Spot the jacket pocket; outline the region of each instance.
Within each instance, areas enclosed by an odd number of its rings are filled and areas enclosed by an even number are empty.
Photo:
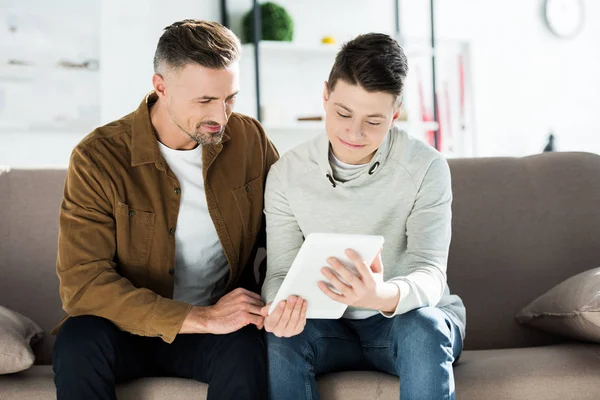
[[[154,233],[155,223],[155,214],[152,212],[136,210],[121,202],[117,202],[115,215],[116,223],[117,257],[123,264],[130,266],[142,266],[146,265],[149,259],[151,246]]]
[[[232,191],[241,218],[241,222],[245,236],[252,239],[258,232],[261,226],[263,209],[263,177],[261,176]]]

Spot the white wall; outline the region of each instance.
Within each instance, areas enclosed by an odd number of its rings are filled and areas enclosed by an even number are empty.
[[[465,0],[436,0],[436,35],[441,42],[445,39],[466,41],[470,44],[472,73],[471,80],[474,103],[474,127],[476,131],[473,154],[477,156],[519,156],[537,153],[543,149],[550,130],[554,131],[558,150],[600,152],[600,129],[595,117],[600,105],[600,20],[600,1],[584,0],[586,21],[583,30],[575,39],[566,40],[555,37],[546,27],[542,15],[543,0],[511,0],[497,1]],[[278,0],[293,16],[295,23],[294,41],[304,44],[317,44],[322,36],[331,35],[342,41],[366,31],[392,32],[394,28],[393,19],[393,0],[375,0],[367,4],[362,0],[347,0],[343,2],[331,0],[312,0],[300,2],[292,0]],[[429,35],[429,0],[401,0],[401,28],[403,36],[410,38],[423,38]],[[264,66],[263,89],[264,101],[277,101],[277,91],[283,92],[301,77]],[[294,93],[296,108],[313,101],[320,96],[320,88],[310,87],[300,93]],[[231,0],[231,10],[234,15],[234,27],[239,33],[239,17],[250,6],[246,0]],[[314,75],[322,66],[316,63],[300,64],[304,75]],[[288,101],[284,92],[281,98],[285,107]],[[254,111],[244,102],[244,111]],[[245,87],[246,92],[253,93],[253,87]]]
[[[163,28],[175,21],[186,18],[199,18],[213,20],[220,20],[220,9],[219,2],[215,0],[171,0],[167,2],[159,0],[102,0],[100,41],[101,85],[101,123],[106,123],[118,118],[134,110],[143,98],[144,94],[151,90],[152,60],[156,44]],[[23,166],[67,166],[72,148],[89,132],[71,133],[48,132],[16,133],[0,132],[0,165]]]
[[[562,40],[552,35],[544,25],[541,11],[543,2],[539,0],[515,0],[493,1],[469,0],[437,0],[437,33],[442,37],[467,39],[471,42],[476,125],[478,134],[477,154],[481,156],[519,156],[542,151],[549,129],[555,130],[559,151],[587,151],[600,153],[600,125],[596,119],[600,103],[600,1],[584,0],[586,15],[585,25],[580,35],[572,40]],[[410,7],[417,7],[423,0],[404,0],[408,12]],[[419,30],[414,24],[410,24],[407,16],[404,20],[410,29]]]
[[[586,26],[577,38],[567,41],[556,38],[544,27],[541,12],[541,0],[508,0],[500,1],[462,0],[437,0],[437,33],[440,38],[452,38],[470,41],[472,48],[473,83],[477,137],[475,154],[481,156],[518,156],[540,152],[549,129],[556,131],[558,150],[582,150],[600,153],[600,128],[594,117],[600,106],[600,26],[600,1],[584,0],[586,8]],[[162,28],[175,20],[186,18],[220,19],[219,0],[172,0],[167,3],[157,0],[102,0],[101,58],[102,82],[102,122],[106,122],[132,111],[150,88],[153,51]],[[305,43],[313,43],[329,33],[342,41],[361,32],[373,30],[389,32],[393,31],[392,0],[376,0],[366,3],[362,0],[337,0],[277,0],[290,11],[296,23],[295,40]],[[66,165],[72,147],[85,134],[40,133],[30,135],[0,133],[0,164],[25,165]],[[407,36],[425,36],[428,32],[428,0],[402,0],[402,31]],[[233,23],[251,4],[250,0],[230,0]],[[285,89],[285,82],[271,80],[274,84],[270,90]],[[243,81],[243,90],[250,90],[253,82]]]
[[[137,108],[145,94],[152,89],[151,80],[153,72],[153,57],[157,42],[164,28],[173,22],[187,18],[220,20],[220,6],[217,0],[170,0],[166,2],[162,0],[103,0],[103,6],[101,40],[102,80],[102,121],[107,122],[117,119]]]

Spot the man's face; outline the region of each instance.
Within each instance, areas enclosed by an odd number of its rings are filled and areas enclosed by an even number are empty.
[[[239,67],[237,62],[224,69],[213,69],[194,64],[189,64],[179,70],[168,70],[163,78],[164,84],[164,90],[163,94],[166,101],[167,110],[172,123],[178,128],[181,134],[185,135],[195,142],[201,145],[218,144],[222,140],[226,124],[232,112],[236,96],[239,90]]]
[[[393,94],[382,92],[368,92],[360,86],[351,84],[339,79],[330,93],[326,82],[323,95],[325,114],[326,132],[335,155],[340,161],[350,164],[363,164],[368,163],[383,141],[398,117],[400,108]]]

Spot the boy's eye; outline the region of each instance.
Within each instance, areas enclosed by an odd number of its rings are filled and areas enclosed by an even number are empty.
[[[377,126],[381,124],[379,123],[371,122],[367,121],[368,124],[372,126]]]
[[[337,112],[338,115],[343,118],[350,118],[350,116],[348,115],[343,114],[339,112]]]

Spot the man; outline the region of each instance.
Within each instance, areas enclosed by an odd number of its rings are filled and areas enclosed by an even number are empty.
[[[329,297],[350,306],[340,320],[306,319],[307,301],[293,296],[280,303],[268,317],[268,306],[263,308],[267,338],[269,370],[269,390],[271,399],[319,399],[315,376],[322,373],[349,370],[377,370],[400,376],[400,399],[454,399],[453,364],[461,352],[465,328],[465,309],[459,297],[450,294],[446,279],[447,257],[451,234],[451,180],[447,162],[438,152],[394,127],[400,111],[402,90],[407,71],[406,57],[396,41],[384,34],[366,34],[358,37],[344,45],[337,56],[324,90],[323,101],[326,114],[326,133],[286,154],[271,168],[265,193],[265,210],[267,222],[267,273],[262,293],[266,303],[272,302],[306,235],[315,232],[384,235],[385,246],[372,265],[367,265],[350,249],[347,254],[356,266],[357,275],[333,258],[322,270],[323,276],[337,291],[320,281],[319,287]]]
[[[232,32],[216,23],[185,19],[166,28],[158,43],[154,60],[153,91],[144,99],[136,111],[91,133],[72,151],[61,209],[57,268],[63,307],[70,317],[60,328],[55,346],[54,367],[58,399],[115,399],[115,383],[146,376],[171,376],[188,378],[209,384],[208,399],[264,399],[266,395],[266,355],[261,333],[264,318],[260,315],[261,297],[247,288],[258,290],[252,266],[262,226],[263,188],[267,171],[279,156],[256,120],[232,112],[239,86],[238,62],[240,43]]]

